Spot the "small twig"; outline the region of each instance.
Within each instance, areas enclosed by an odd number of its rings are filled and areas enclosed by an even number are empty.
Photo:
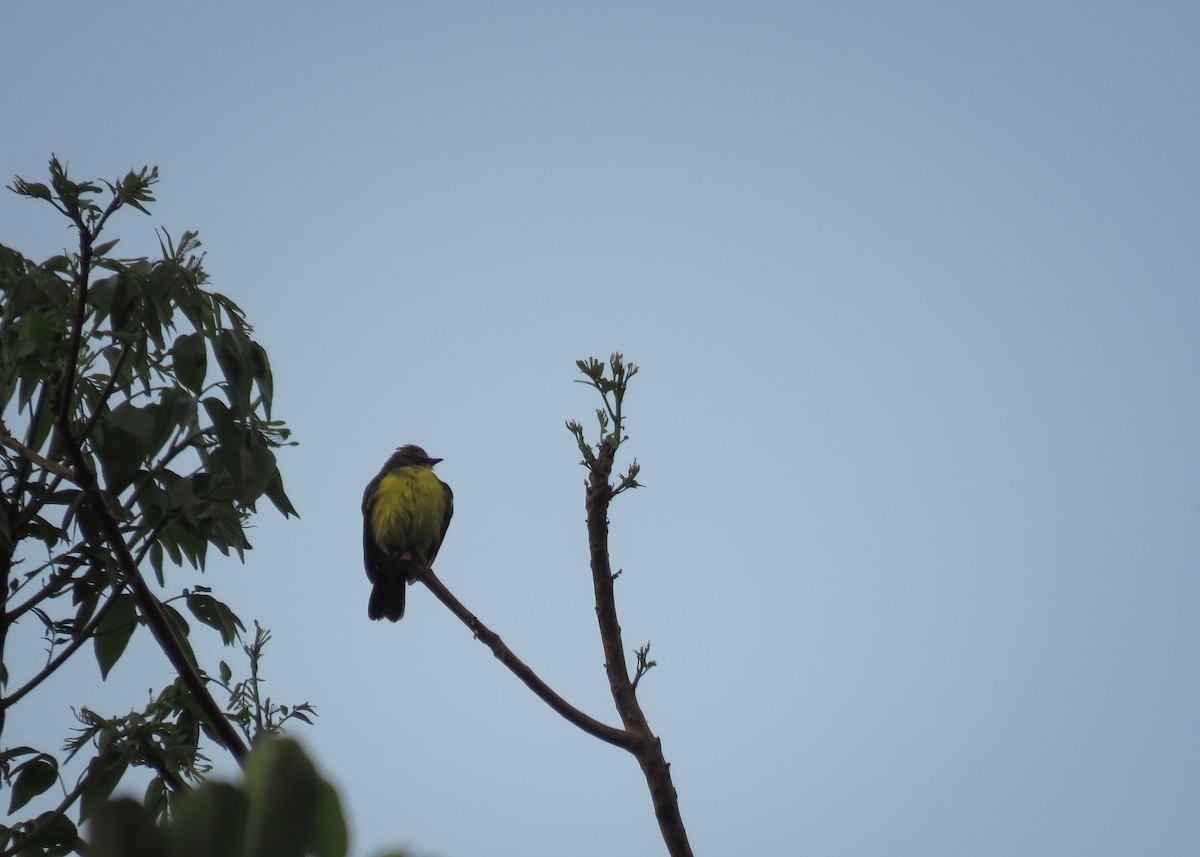
[[[2,621],[11,624],[47,598],[52,596],[75,579],[74,572],[80,566],[76,565],[67,570],[51,573],[47,582],[24,602],[2,616]],[[31,574],[39,574],[47,568],[57,565],[62,559],[53,559]]]
[[[78,482],[77,477],[69,468],[45,458],[33,450],[27,447],[15,438],[0,417],[0,443],[18,453],[21,457],[47,471],[53,473],[74,483]]]
[[[633,689],[636,690],[641,678],[651,669],[657,665],[657,662],[649,659],[650,644],[649,640],[645,645],[635,650],[635,656],[637,661],[637,665],[632,684]]]
[[[119,595],[126,585],[122,582],[114,586],[111,596],[92,618],[54,658],[50,660],[42,670],[10,695],[0,700],[0,711],[6,710],[34,689],[53,673],[86,642],[91,639],[95,630],[115,605]]]
[[[19,606],[4,614],[0,619],[10,624],[47,598],[54,595],[64,587],[75,580],[74,573],[81,565],[86,564],[81,561],[68,570],[52,573],[46,583],[35,593]],[[134,560],[139,567],[161,533],[171,522],[171,517],[167,516],[157,522],[154,527],[141,537],[135,537],[131,547],[140,539],[141,543]],[[46,568],[60,564],[63,560],[57,557],[44,564],[37,573]]]

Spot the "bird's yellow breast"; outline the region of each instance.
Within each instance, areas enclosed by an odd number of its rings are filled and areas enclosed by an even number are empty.
[[[427,564],[440,542],[448,501],[443,485],[429,467],[411,466],[392,471],[383,477],[373,495],[370,508],[372,532],[378,545],[386,554],[409,552],[415,560]]]

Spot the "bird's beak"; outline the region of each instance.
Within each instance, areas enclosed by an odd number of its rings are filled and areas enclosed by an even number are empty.
[[[443,458],[430,458],[429,461],[430,467],[444,460]]]

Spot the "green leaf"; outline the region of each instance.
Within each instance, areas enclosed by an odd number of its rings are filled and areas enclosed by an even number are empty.
[[[163,547],[161,541],[157,541],[151,547],[149,553],[149,559],[157,581],[160,586],[164,584],[163,563]]]
[[[120,239],[115,239],[93,247],[93,258],[97,258],[105,256],[115,245],[119,243]]]
[[[207,349],[204,337],[199,332],[178,336],[170,351],[173,370],[182,384],[197,394],[202,391],[207,372]]]
[[[161,400],[167,407],[169,417],[168,421],[171,426],[193,428],[197,427],[197,399],[193,396],[178,388],[174,388],[163,392]]]
[[[29,446],[33,449],[41,449],[43,445],[48,437],[53,426],[54,415],[53,408],[43,404],[37,411],[37,422],[30,440]]]
[[[285,493],[281,474],[277,469],[271,481],[266,490],[266,494],[278,511],[286,517],[290,515],[298,517],[298,513]]]
[[[165,500],[167,507],[176,513],[190,514],[197,502],[194,487],[194,477],[181,477],[169,470],[162,470],[161,474],[163,483],[166,487]]]
[[[0,766],[3,766],[15,759],[21,756],[38,756],[42,755],[34,747],[23,745],[15,747],[8,748],[0,752]]]
[[[180,646],[191,665],[199,671],[199,666],[188,638],[190,631],[188,624],[182,615],[169,604],[163,603],[161,606],[168,621],[171,625]]]
[[[126,431],[134,435],[144,446],[150,443],[159,433],[159,425],[162,420],[162,408],[158,405],[150,405],[139,408],[126,400],[113,409],[108,419]],[[139,462],[147,456],[148,451],[143,449],[138,457]]]
[[[237,615],[224,603],[216,600],[215,604],[224,627],[233,629],[232,637],[225,642],[228,646],[237,638],[240,632],[245,630],[245,626]]]
[[[186,640],[190,635],[190,626],[181,614],[170,604],[163,603],[161,606],[165,613],[168,620],[172,625],[174,631],[181,639]]]
[[[224,375],[230,406],[234,414],[243,418],[249,416],[252,369],[246,358],[249,342],[245,335],[227,329],[220,332],[215,343],[214,351],[219,365]]]
[[[175,521],[164,530],[161,536],[163,545],[170,553],[174,562],[179,565],[185,557],[194,568],[204,569],[207,544],[205,536],[196,531],[196,523],[189,517]]]
[[[154,777],[148,785],[143,798],[143,805],[154,818],[162,818],[168,806],[168,796],[164,780],[160,777]]]
[[[81,502],[73,508],[75,522],[83,533],[87,542],[93,544],[102,543],[104,538],[102,529],[98,524],[91,506],[81,498]]]
[[[224,444],[226,437],[237,430],[235,419],[227,405],[219,399],[210,396],[202,400],[205,410],[213,424],[218,436]]]
[[[51,352],[61,334],[52,320],[45,311],[34,310],[25,314],[12,325],[10,335],[16,340],[10,351],[11,359],[20,359],[35,354]]]
[[[114,604],[100,623],[93,638],[95,654],[103,679],[107,676],[124,651],[136,627],[136,597],[130,593],[113,596]]]
[[[20,378],[18,397],[18,412],[22,412],[30,406],[34,392],[38,390],[42,385],[43,379],[32,375],[26,375]]]
[[[228,607],[214,598],[210,595],[200,593],[188,592],[185,597],[188,606],[193,615],[204,624],[219,631],[225,645],[231,645],[236,641],[238,628],[242,624]]]
[[[137,333],[140,327],[142,300],[140,287],[131,269],[127,268],[116,275],[117,280],[112,298],[111,313],[114,326],[118,332]]]
[[[313,831],[309,846],[318,857],[345,857],[348,851],[348,833],[338,794],[331,784],[323,780],[318,783],[318,790],[316,810],[313,820]],[[308,720],[300,715],[295,715],[301,719]]]
[[[81,853],[84,846],[79,838],[76,826],[66,815],[52,811],[48,811],[39,815],[31,824],[40,832],[25,840],[20,855],[33,854],[42,854],[52,857],[74,853]]]
[[[34,797],[47,791],[56,781],[58,772],[58,764],[54,758],[45,754],[40,754],[18,766],[15,770],[8,813],[11,814],[27,803]]]
[[[52,198],[49,187],[43,183],[27,182],[19,178],[14,181],[13,190],[18,194],[51,202]]]
[[[84,775],[84,783],[80,803],[80,820],[83,821],[92,816],[108,799],[128,768],[129,760],[127,756],[121,755],[115,744],[111,744],[91,760]]]
[[[78,605],[74,619],[75,627],[80,628],[84,627],[92,617],[99,602],[100,592],[88,581],[82,580],[73,584],[72,601]]]
[[[106,489],[114,495],[119,495],[137,478],[143,458],[143,443],[137,435],[124,428],[107,415],[99,421],[94,436],[97,454],[104,477]]]
[[[244,854],[278,857],[302,857],[309,842],[313,817],[319,803],[320,779],[311,762],[297,743],[286,739],[270,739],[256,744],[245,765],[245,786],[250,808]]]
[[[239,500],[244,504],[250,505],[266,491],[277,474],[277,468],[274,454],[267,447],[254,445],[242,448],[239,452],[240,473]]]
[[[60,254],[47,258],[40,266],[44,271],[55,273],[62,273],[70,270],[72,263],[71,257]]]
[[[95,309],[97,322],[103,321],[111,312],[119,277],[115,275],[96,280],[88,289],[87,300]]]
[[[146,809],[135,800],[126,798],[110,802],[98,808],[90,827],[89,857],[163,857],[167,852],[165,838]]]
[[[236,787],[227,783],[207,782],[177,802],[167,834],[171,857],[237,857],[242,854],[249,810],[247,797]]]
[[[258,343],[248,341],[248,361],[252,368],[252,373],[262,395],[262,401],[265,415],[270,419],[271,406],[273,399],[273,378],[267,353]]]

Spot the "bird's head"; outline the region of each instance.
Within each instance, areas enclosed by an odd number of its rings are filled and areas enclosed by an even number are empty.
[[[431,458],[422,447],[411,444],[407,444],[397,449],[386,464],[385,470],[393,470],[404,467],[413,466],[421,466],[431,468],[444,459],[440,458]]]

